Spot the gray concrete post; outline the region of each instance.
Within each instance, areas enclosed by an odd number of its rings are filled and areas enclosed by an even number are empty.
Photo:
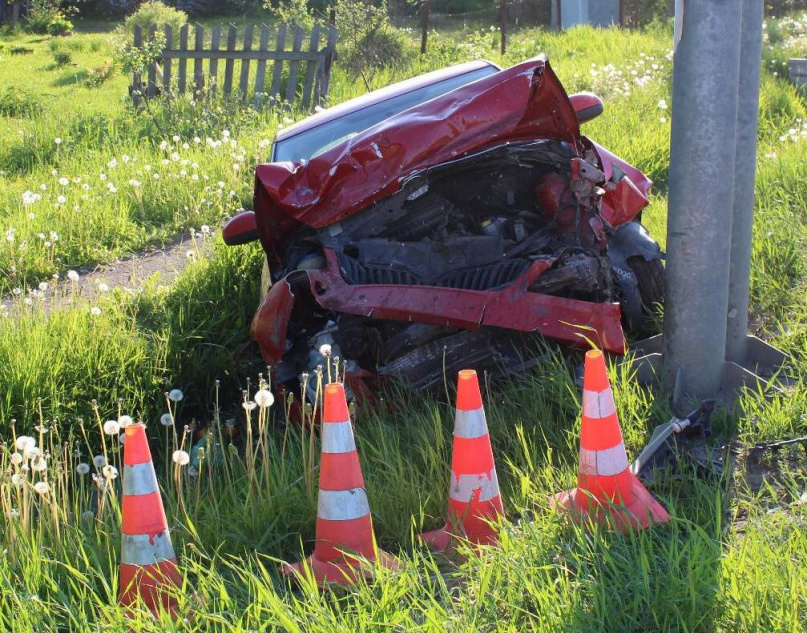
[[[748,352],[747,336],[750,283],[751,248],[753,219],[761,60],[763,13],[763,0],[742,0],[742,31],[740,39],[740,65],[734,176],[734,190],[726,345],[726,359],[741,364],[746,360]]]
[[[713,396],[720,389],[726,344],[726,322],[733,195],[734,143],[736,133],[741,17],[734,0],[690,0],[684,4],[682,36],[674,58],[667,245],[667,295],[664,323],[664,359],[665,375],[670,385],[681,373],[685,378],[684,391],[699,397]]]

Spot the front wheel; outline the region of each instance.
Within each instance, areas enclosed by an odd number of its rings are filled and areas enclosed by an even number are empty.
[[[655,333],[660,331],[660,323],[666,296],[666,288],[665,269],[660,259],[646,259],[641,256],[634,256],[627,259],[628,264],[636,278],[641,304],[642,316],[640,326],[644,333]]]

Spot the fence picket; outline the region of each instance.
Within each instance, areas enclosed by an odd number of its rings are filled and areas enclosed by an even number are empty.
[[[250,62],[249,57],[245,56],[242,60],[239,86],[239,90],[242,100],[246,100],[248,91],[248,86]],[[254,29],[253,25],[249,25],[245,28],[244,37],[243,51],[247,52],[251,51],[253,38],[253,33]]]
[[[315,60],[306,61],[306,72],[303,87],[302,98],[301,102],[303,109],[308,109],[311,103],[312,89],[316,71],[320,61],[319,58]],[[309,53],[316,53],[319,47],[320,31],[320,25],[315,25],[312,30],[309,47]]]
[[[225,77],[223,89],[224,90],[224,94],[229,95],[232,89],[232,85],[234,62],[235,57],[228,57],[225,64]],[[237,39],[237,30],[235,25],[230,25],[228,30],[227,47],[227,52],[234,52],[235,50]]]
[[[295,97],[300,63],[297,59],[293,59],[289,65],[289,74],[286,92],[286,101],[293,102]],[[303,40],[303,31],[297,24],[294,28],[293,52],[296,53],[300,52]]]
[[[163,90],[166,95],[171,94],[172,64],[171,58],[164,58],[163,63]],[[164,30],[166,46],[170,48],[173,42],[173,29],[171,25],[166,24]]]
[[[263,57],[258,61],[256,69],[255,90],[254,103],[257,108],[260,104],[260,95],[264,90],[264,86],[266,71],[266,58]],[[268,26],[262,25],[260,34],[259,53],[267,53],[270,36],[270,30]]]
[[[178,91],[181,95],[186,91],[186,86],[187,59],[180,57],[178,61]],[[179,51],[188,51],[188,25],[186,24],[180,28],[180,36]]]
[[[203,90],[204,84],[204,80],[203,59],[200,57],[194,60],[194,89],[198,94]],[[204,29],[202,25],[197,23],[195,27],[195,44],[194,49],[196,52],[200,52],[204,50]]]
[[[333,24],[329,24],[328,29],[328,38],[326,46],[320,53],[321,61],[317,75],[317,80],[315,85],[314,100],[315,105],[325,106],[329,90],[329,84],[332,64],[335,56],[335,52],[337,33],[336,28]]]
[[[274,63],[272,82],[270,92],[270,96],[277,97],[280,95],[282,76],[282,60],[278,59]],[[281,25],[278,30],[276,42],[276,52],[280,53],[285,50],[286,25]]]
[[[220,33],[221,29],[220,25],[216,25],[213,29],[211,37],[211,56],[209,64],[209,86],[211,91],[217,90],[218,56],[215,54],[218,52],[220,43]]]
[[[143,70],[132,74],[133,83],[130,91],[134,105],[138,106],[144,96],[154,96],[163,90],[166,95],[183,94],[190,88],[188,61],[193,59],[192,88],[195,94],[214,93],[219,87],[219,61],[224,61],[224,79],[222,89],[227,96],[233,92],[235,62],[241,61],[237,88],[240,99],[245,101],[249,92],[251,63],[255,60],[254,107],[262,107],[266,93],[280,99],[282,91],[287,101],[293,102],[299,94],[303,108],[326,103],[330,72],[335,53],[336,29],[330,24],[325,32],[320,25],[315,25],[310,32],[308,46],[304,47],[306,34],[298,24],[293,27],[291,50],[286,50],[287,25],[279,26],[275,38],[275,49],[270,51],[272,28],[261,24],[257,47],[253,48],[255,26],[247,25],[244,30],[242,47],[238,43],[238,29],[232,24],[228,26],[226,50],[222,49],[220,24],[212,28],[209,48],[205,48],[206,35],[204,26],[197,23],[194,27],[194,44],[189,48],[189,24],[182,25],[178,34],[178,44],[174,43],[175,32],[169,24],[158,27],[165,33],[165,45],[158,61],[145,68],[146,82],[142,78]],[[142,50],[145,41],[155,41],[158,26],[153,25],[145,35],[142,27],[134,26],[134,45]],[[287,83],[283,82],[285,62],[289,64]],[[205,59],[209,62],[209,79],[205,77]],[[269,67],[271,63],[271,86],[267,89]],[[171,90],[175,74],[177,83],[176,91]],[[301,70],[301,63],[305,63],[305,71]]]
[[[133,75],[133,82],[131,90],[131,94],[133,101],[133,106],[139,107],[142,88],[142,81],[140,73],[135,71]],[[142,48],[143,44],[142,33],[142,29],[138,24],[134,28],[133,42],[135,47]]]
[[[157,94],[156,81],[156,64],[150,64],[147,71],[147,88],[146,93],[148,97],[153,97]],[[151,25],[149,28],[148,38],[151,43],[156,39],[156,25]]]

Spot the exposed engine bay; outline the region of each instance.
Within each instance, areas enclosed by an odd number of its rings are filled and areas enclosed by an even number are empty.
[[[347,373],[364,371],[401,378],[414,388],[428,388],[465,366],[498,374],[519,371],[531,365],[523,346],[534,333],[509,328],[429,316],[426,309],[413,309],[406,319],[392,310],[387,317],[377,309],[329,310],[323,270],[347,286],[378,287],[396,295],[406,286],[493,292],[523,283],[525,292],[596,303],[621,303],[623,316],[634,330],[645,329],[664,293],[660,250],[636,220],[615,229],[600,215],[602,195],[618,186],[622,174],[616,173],[607,181],[596,152],[591,148],[581,156],[565,141],[544,140],[502,144],[410,175],[397,193],[322,229],[302,228],[284,246],[281,265],[271,266],[272,283],[287,283],[294,303],[285,333],[285,348],[274,379],[287,382],[325,362],[317,350],[326,342],[346,364]],[[448,308],[437,304],[450,298],[434,292],[435,313]]]

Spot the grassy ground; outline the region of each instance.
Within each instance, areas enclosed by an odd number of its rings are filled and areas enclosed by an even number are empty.
[[[115,486],[102,491],[74,468],[99,451],[102,421],[140,414],[154,439],[163,439],[164,390],[180,386],[185,394],[165,446],[190,449],[183,427],[203,420],[226,436],[229,418],[246,416],[243,410],[214,406],[253,393],[260,363],[246,332],[256,302],[259,250],[218,248],[213,259],[196,261],[171,289],[148,288],[136,297],[118,293],[90,306],[65,307],[45,318],[36,305],[35,286],[57,272],[64,303],[72,298],[66,272],[165,240],[182,228],[215,225],[251,196],[251,167],[268,153],[267,141],[291,113],[273,110],[256,116],[229,105],[212,111],[188,103],[150,117],[135,116],[126,106],[126,79],[119,75],[92,89],[82,83],[82,69],[100,65],[113,54],[104,30],[95,25],[56,46],[71,53],[75,66],[55,68],[49,41],[20,34],[0,39],[2,86],[32,95],[0,125],[0,238],[0,277],[3,290],[22,289],[16,314],[0,319],[0,426],[4,440],[0,527],[0,627],[10,631],[128,629],[115,602],[119,523]],[[700,479],[685,465],[681,477],[663,476],[652,489],[674,516],[672,523],[639,535],[624,536],[572,526],[548,509],[548,495],[574,485],[579,404],[572,368],[579,358],[550,345],[533,373],[486,390],[486,403],[508,517],[500,547],[463,563],[426,555],[413,535],[442,523],[447,494],[452,406],[398,391],[384,395],[389,407],[357,417],[356,432],[379,544],[404,559],[403,571],[351,592],[320,595],[308,587],[294,588],[276,575],[277,559],[296,559],[311,546],[315,514],[316,442],[303,430],[269,428],[253,413],[262,440],[252,452],[240,444],[237,453],[209,451],[198,475],[174,466],[163,481],[174,539],[188,586],[181,602],[195,614],[182,630],[406,630],[801,631],[807,618],[804,482],[799,464],[778,463],[779,483],[752,487],[739,475]],[[660,28],[631,33],[580,28],[560,35],[529,29],[513,37],[505,66],[546,50],[568,90],[595,89],[606,99],[606,112],[584,132],[647,172],[658,183],[645,222],[663,243],[670,93],[670,30]],[[795,374],[807,367],[804,185],[807,168],[805,103],[775,70],[788,44],[783,38],[765,52],[752,284],[754,320],[764,335],[794,355]],[[720,436],[736,433],[747,443],[805,433],[807,390],[801,386],[771,400],[746,393],[743,416],[715,421]],[[635,453],[670,412],[665,400],[637,386],[623,370],[611,370],[629,454]],[[373,87],[445,64],[484,56],[499,62],[496,34],[482,30],[431,40],[431,55],[370,77]],[[20,434],[34,435],[50,456],[47,470],[26,472],[22,489],[11,480],[10,443]],[[340,102],[364,89],[338,69],[332,99]],[[104,446],[110,463],[119,464],[120,445],[111,435]],[[136,630],[170,630],[172,625],[141,621]],[[31,485],[45,479],[52,491],[40,496]],[[10,55],[16,45],[34,49],[32,55]]]

